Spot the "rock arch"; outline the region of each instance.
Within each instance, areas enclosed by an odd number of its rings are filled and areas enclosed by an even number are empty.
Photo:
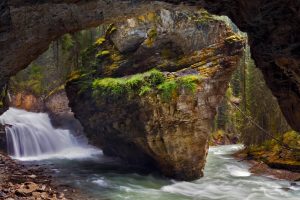
[[[300,58],[299,54],[300,50],[300,4],[299,0],[276,0],[272,1],[266,0],[234,0],[230,1],[226,0],[189,0],[185,1],[177,0],[163,0],[166,2],[174,4],[179,4],[183,2],[193,7],[202,6],[216,14],[221,14],[229,16],[240,29],[248,33],[252,54],[257,66],[262,70],[267,84],[277,98],[280,106],[288,122],[295,130],[300,131],[300,88]],[[150,7],[171,6],[156,1],[138,0],[62,0],[2,0],[0,6],[0,88],[3,88],[10,77],[25,67],[34,59],[48,48],[49,43],[57,38],[61,35],[68,32],[73,32],[100,24],[106,21],[115,20],[127,16],[137,14]]]

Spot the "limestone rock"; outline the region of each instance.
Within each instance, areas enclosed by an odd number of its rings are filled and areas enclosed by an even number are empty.
[[[68,83],[66,89],[72,110],[83,126],[87,135],[92,143],[102,148],[105,154],[119,157],[128,162],[146,167],[159,169],[164,175],[183,180],[191,180],[202,177],[208,148],[208,140],[211,124],[216,113],[216,108],[220,102],[227,88],[231,75],[235,69],[242,54],[244,46],[244,40],[236,35],[227,27],[223,21],[211,18],[207,21],[203,21],[203,12],[192,12],[188,10],[157,9],[136,17],[115,23],[114,32],[109,36],[98,41],[98,46],[91,51],[87,60],[92,59],[95,64],[87,65],[94,73],[77,77]],[[102,91],[95,93],[91,85],[83,85],[82,83],[109,77],[121,77],[125,80],[137,72],[144,73],[153,68],[160,69],[169,84],[176,84],[186,77],[195,76],[202,77],[193,83],[196,89],[191,91],[186,87],[173,85],[175,89],[165,98],[162,85],[157,86],[152,84],[146,93],[141,95],[139,86],[134,86],[133,91],[117,96],[106,94]],[[117,78],[111,78],[110,81],[122,81]]]

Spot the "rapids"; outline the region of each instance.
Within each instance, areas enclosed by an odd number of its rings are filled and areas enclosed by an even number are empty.
[[[86,199],[100,200],[104,199],[117,200],[122,200],[126,199],[135,200],[211,200],[215,199],[226,200],[238,200],[242,199],[249,200],[300,200],[300,183],[292,184],[288,181],[274,179],[273,177],[255,176],[249,172],[249,165],[244,162],[239,162],[230,155],[244,146],[240,145],[231,145],[214,147],[210,147],[205,170],[205,176],[201,179],[190,182],[178,181],[172,180],[161,176],[155,173],[135,173],[140,170],[133,166],[130,166],[117,159],[107,157],[103,155],[101,150],[95,148],[87,144],[86,141],[74,136],[70,131],[52,128],[48,114],[38,113],[32,113],[21,110],[10,108],[5,114],[0,117],[0,123],[5,124],[9,124],[12,126],[6,126],[9,153],[13,158],[21,160],[25,164],[37,164],[48,167],[53,171],[53,175],[59,184],[70,186],[79,190],[82,194],[86,195]]]

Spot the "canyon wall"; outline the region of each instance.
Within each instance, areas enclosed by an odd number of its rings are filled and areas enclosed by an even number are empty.
[[[184,0],[162,0],[174,5],[185,3],[185,5],[178,5],[181,7],[191,6],[190,10],[201,6],[213,13],[223,15],[228,15],[240,29],[248,33],[252,55],[257,65],[262,71],[269,87],[277,99],[282,110],[287,120],[294,130],[300,131],[300,125],[299,121],[300,117],[300,78],[299,65],[300,25],[300,4],[298,0],[281,0],[267,1],[255,0],[251,1],[245,0],[234,0],[230,1],[224,0]],[[143,13],[144,11],[154,7],[167,7],[171,5],[161,4],[156,1],[148,1],[144,0],[136,1],[129,1],[115,0],[111,1],[97,0],[91,0],[87,1],[79,0],[52,0],[48,1],[40,0],[1,0],[0,5],[0,86],[2,89],[6,84],[9,78],[25,67],[32,61],[48,48],[49,43],[65,33],[72,32],[98,25],[104,22],[110,21],[114,21]],[[7,107],[4,100],[4,105],[0,104],[0,112],[3,112]],[[3,95],[0,94],[1,100]]]

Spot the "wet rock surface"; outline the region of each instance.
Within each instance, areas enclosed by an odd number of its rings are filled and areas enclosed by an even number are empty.
[[[39,113],[40,112],[47,113],[51,120],[52,125],[56,128],[65,129],[71,130],[73,134],[78,135],[83,135],[83,129],[79,121],[73,117],[74,115],[69,106],[69,101],[65,91],[64,87],[58,87],[52,91],[45,97],[40,97],[31,93],[25,92],[16,92],[15,94],[11,94],[11,101],[9,102],[9,106],[12,107],[25,110],[31,112],[35,112]],[[1,142],[1,136],[0,134],[0,144]],[[5,138],[5,133],[4,136]]]
[[[69,101],[65,91],[64,87],[60,87],[53,91],[45,98],[44,103],[44,107],[45,107],[44,111],[49,114],[50,119],[53,126],[58,128],[71,130],[74,135],[80,135],[84,134],[83,132],[83,128],[80,123],[74,116],[74,114],[69,106]]]
[[[274,157],[274,152],[263,151],[261,154],[254,154],[250,152],[246,149],[244,149],[234,154],[234,158],[235,157],[244,161],[245,160],[249,162],[251,166],[250,168],[250,172],[261,176],[270,176],[274,178],[282,179],[292,181],[300,181],[300,170],[299,163],[298,161],[298,165],[296,160],[287,160],[283,158],[275,160],[272,160],[272,157]]]
[[[13,160],[0,152],[0,199],[36,199],[46,199],[50,200],[63,199],[70,199],[65,197],[64,193],[60,192],[63,188],[59,189],[51,183],[52,179],[49,171],[39,166],[25,166]]]

